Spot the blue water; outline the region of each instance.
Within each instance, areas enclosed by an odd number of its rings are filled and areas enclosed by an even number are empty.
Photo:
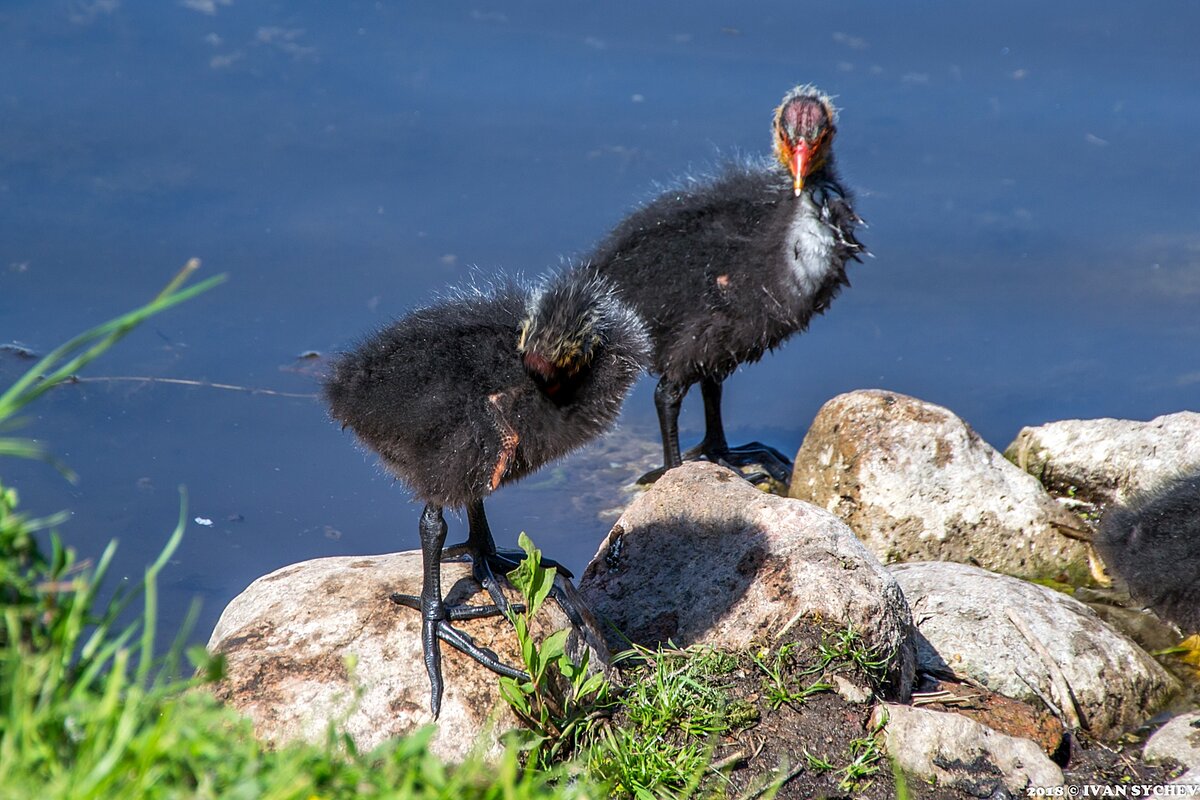
[[[39,352],[150,297],[191,256],[204,260],[203,274],[228,273],[228,284],[149,323],[85,373],[91,377],[172,377],[305,394],[315,391],[302,351],[331,352],[475,270],[536,273],[586,249],[658,184],[709,169],[725,156],[766,152],[771,109],[792,84],[812,81],[836,96],[842,111],[837,153],[869,226],[862,238],[878,257],[852,269],[853,285],[809,332],[729,381],[725,414],[732,439],[760,437],[793,452],[821,403],[841,391],[879,386],[945,404],[1001,448],[1025,425],[1081,416],[1149,417],[1200,405],[1200,102],[1199,5],[1183,2],[1133,7],[1126,3],[745,3],[465,4],[84,0],[5,0],[0,6],[0,343],[18,342]],[[188,537],[163,577],[167,625],[177,624],[193,595],[205,601],[194,639],[204,639],[224,604],[258,575],[303,558],[415,548],[417,510],[403,491],[326,419],[317,401],[197,387],[101,381],[59,389],[30,411],[25,434],[40,438],[81,476],[73,486],[44,464],[0,461],[0,479],[19,488],[28,511],[72,510],[61,535],[88,556],[118,537],[117,578],[135,580],[174,526],[181,484],[190,492]],[[649,380],[627,402],[621,439],[497,495],[487,504],[498,537],[509,544],[523,528],[550,554],[579,572],[612,521],[598,516],[631,468],[607,467],[656,438]],[[703,421],[693,398],[683,414],[684,441],[697,439]],[[0,382],[9,383],[28,363],[0,353]]]

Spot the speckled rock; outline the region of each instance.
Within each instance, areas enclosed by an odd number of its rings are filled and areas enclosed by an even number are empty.
[[[681,647],[699,642],[733,650],[776,636],[803,617],[818,617],[834,628],[852,624],[876,652],[894,655],[889,685],[899,698],[907,695],[913,674],[910,614],[896,582],[838,518],[810,504],[764,494],[724,467],[696,461],[670,471],[625,510],[580,579],[580,591],[589,606],[634,642],[650,646],[670,640]]]
[[[391,592],[418,594],[421,583],[420,552],[412,551],[380,556],[325,558],[290,565],[257,580],[227,606],[208,643],[209,650],[227,656],[228,675],[215,689],[216,695],[250,718],[259,736],[274,742],[294,740],[323,741],[330,722],[337,722],[362,751],[434,721],[429,711],[430,689],[421,650],[419,612],[392,604]],[[518,725],[498,693],[497,675],[443,643],[444,699],[431,750],[444,759],[461,760],[477,744],[490,756],[499,753],[498,734]],[[456,626],[511,665],[521,664],[511,623],[501,617],[455,622]],[[449,602],[489,603],[487,595],[470,576],[470,564],[442,564],[443,588]],[[593,668],[608,665],[608,651],[595,627],[576,631],[568,638],[568,651],[578,662],[586,648]],[[571,624],[553,600],[548,600],[533,623],[537,639]]]
[[[1200,710],[1175,716],[1153,734],[1144,746],[1143,757],[1150,762],[1160,762],[1167,759],[1173,759],[1186,767],[1189,771],[1200,775]]]
[[[918,630],[917,651],[919,667],[936,672],[947,670],[974,679],[993,691],[1040,706],[1039,692],[1062,707],[1066,702],[1052,680],[1051,667],[1010,618],[1010,609],[1048,653],[1050,662],[1058,667],[1077,704],[1084,725],[1097,737],[1111,736],[1151,716],[1179,687],[1178,682],[1133,642],[1107,626],[1085,604],[1048,588],[966,565],[941,562],[896,565],[891,568],[909,600]]]
[[[878,725],[886,715],[887,723],[882,735],[887,752],[903,771],[936,782],[937,786],[958,789],[973,797],[998,797],[1002,788],[1016,796],[1025,796],[1028,788],[1061,786],[1065,780],[1062,771],[1030,740],[1003,735],[978,722],[956,714],[893,704],[881,704],[873,715],[872,724]]]
[[[797,455],[789,495],[822,506],[843,519],[884,563],[927,560],[947,560],[973,564],[1028,578],[1087,571],[1087,546],[1067,535],[1079,530],[1081,521],[1060,506],[1033,477],[1013,466],[954,414],[942,407],[893,392],[867,389],[837,396],[822,406]]]
[[[1148,422],[1116,419],[1066,420],[1023,429],[1005,451],[1006,458],[1036,477],[1051,490],[1060,494],[1072,494],[1094,503],[1106,504],[1115,501],[1123,501],[1168,479],[1200,467],[1200,413],[1186,411],[1154,418]]]

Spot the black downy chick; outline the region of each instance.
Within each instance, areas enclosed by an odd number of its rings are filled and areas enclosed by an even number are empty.
[[[1127,583],[1131,595],[1187,632],[1200,632],[1200,471],[1167,481],[1155,489],[1137,496],[1127,503],[1109,508],[1102,518],[1095,544],[1106,565]]]
[[[845,265],[865,252],[854,233],[861,221],[851,207],[851,197],[836,175],[832,148],[837,114],[829,96],[806,84],[788,91],[773,117],[774,163],[732,164],[716,179],[692,182],[663,194],[622,221],[588,259],[593,268],[615,284],[619,292],[646,320],[654,344],[652,372],[662,376],[654,394],[664,448],[664,467],[641,478],[646,483],[681,462],[677,424],[682,400],[692,384],[701,383],[707,430],[701,443],[684,456],[740,465],[759,462],[778,480],[787,481],[791,460],[777,450],[757,443],[731,448],[726,441],[721,415],[722,382],[742,363],[754,362],[793,334],[805,330],[813,316],[824,312],[847,281]]]
[[[626,394],[648,362],[649,342],[642,320],[616,296],[607,280],[578,269],[560,273],[533,289],[510,282],[485,291],[472,288],[446,300],[414,312],[366,338],[355,350],[338,357],[323,389],[334,419],[350,429],[425,504],[419,527],[423,559],[423,584],[421,597],[397,595],[392,599],[421,611],[423,648],[431,685],[431,710],[438,716],[442,691],[439,638],[501,674],[528,678],[451,626],[451,621],[498,614],[506,605],[494,572],[511,570],[519,559],[497,550],[484,513],[483,499],[500,486],[519,479],[604,433],[614,424]],[[476,578],[489,592],[495,605],[446,607],[440,587],[440,561],[471,557]],[[466,543],[443,549],[448,529],[442,513],[444,508],[466,508],[469,530]]]

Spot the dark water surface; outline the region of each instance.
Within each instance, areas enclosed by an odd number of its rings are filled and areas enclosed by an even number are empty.
[[[660,182],[708,169],[726,155],[766,153],[771,109],[794,83],[812,81],[835,95],[843,109],[837,147],[843,172],[871,226],[862,237],[878,257],[852,269],[853,287],[802,337],[729,381],[726,418],[733,439],[761,436],[793,452],[820,404],[840,391],[881,386],[949,406],[1000,448],[1023,426],[1060,418],[1110,416],[1142,419],[1200,405],[1200,48],[1200,6],[1193,3],[841,3],[550,3],[499,5],[223,0],[141,3],[130,0],[5,0],[0,6],[0,339],[41,351],[148,298],[192,255],[228,284],[149,323],[85,373],[89,376],[161,376],[309,394],[315,381],[294,358],[305,350],[331,352],[473,270],[536,273],[584,250]],[[19,488],[27,511],[73,510],[61,534],[87,555],[120,538],[119,577],[136,578],[161,547],[177,516],[179,484],[190,492],[188,537],[163,579],[167,625],[177,624],[191,596],[205,601],[197,638],[204,639],[225,603],[257,576],[299,559],[415,548],[418,507],[328,420],[317,401],[139,382],[91,382],[56,391],[31,411],[26,434],[44,439],[81,477],[73,487],[43,464],[0,461],[0,479]],[[649,380],[627,403],[620,437],[490,499],[493,528],[506,544],[523,528],[549,553],[580,571],[612,521],[599,517],[656,435]],[[702,422],[695,398],[684,408],[685,441],[697,438]],[[0,354],[0,380],[6,385],[29,364]]]

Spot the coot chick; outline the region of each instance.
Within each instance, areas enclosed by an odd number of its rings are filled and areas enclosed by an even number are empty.
[[[1131,595],[1187,632],[1200,632],[1200,471],[1167,481],[1151,491],[1141,494],[1125,504],[1109,508],[1102,518],[1095,544],[1107,566],[1127,583]]]
[[[742,363],[754,362],[792,335],[805,329],[814,315],[824,312],[847,281],[845,265],[865,252],[854,233],[861,220],[851,207],[851,196],[835,173],[832,146],[838,116],[830,98],[809,84],[790,90],[773,114],[774,162],[729,164],[718,178],[694,181],[664,193],[620,222],[588,259],[595,269],[616,284],[620,293],[645,318],[654,343],[652,372],[661,376],[654,395],[664,448],[664,468],[642,476],[645,483],[681,462],[677,425],[682,399],[693,384],[700,382],[707,421],[704,439],[685,456],[741,465],[759,462],[776,479],[786,481],[791,469],[790,458],[757,442],[731,449],[726,440],[721,417],[722,382]]]
[[[648,362],[649,341],[642,320],[616,296],[608,282],[584,270],[567,270],[531,289],[511,281],[486,290],[472,288],[411,314],[366,338],[355,350],[338,357],[323,388],[334,419],[350,429],[425,505],[418,524],[424,565],[421,597],[397,595],[392,599],[421,611],[423,649],[431,684],[431,710],[438,716],[442,691],[439,638],[501,674],[526,678],[451,625],[451,620],[495,615],[507,607],[493,572],[510,571],[519,559],[497,550],[484,513],[483,499],[498,487],[521,478],[605,432],[615,421],[626,393]],[[493,606],[445,606],[440,586],[440,561],[471,558],[476,578],[490,591]],[[470,532],[464,544],[443,549],[448,530],[442,508],[465,508]]]

